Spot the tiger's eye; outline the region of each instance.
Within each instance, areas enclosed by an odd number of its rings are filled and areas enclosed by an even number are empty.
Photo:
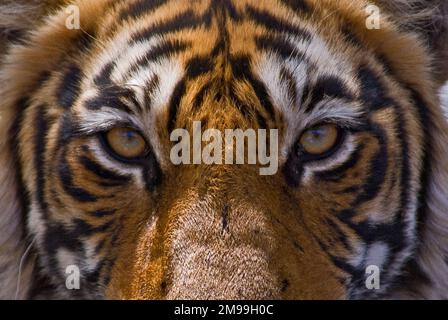
[[[305,131],[302,135],[299,142],[303,150],[307,153],[311,155],[320,155],[324,154],[333,148],[338,141],[339,131],[337,126],[332,124],[323,124],[311,128]]]
[[[132,129],[128,128],[114,128],[106,133],[106,138],[108,143],[110,147],[118,156],[129,159],[139,158],[145,155],[147,151],[146,143],[142,136],[136,131]]]

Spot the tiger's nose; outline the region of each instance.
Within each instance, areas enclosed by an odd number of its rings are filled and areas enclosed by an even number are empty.
[[[190,209],[178,216],[177,227],[173,229],[170,241],[170,256],[167,267],[168,272],[167,276],[168,282],[166,298],[171,299],[273,299],[279,296],[278,280],[270,267],[270,260],[273,241],[267,233],[262,234],[258,231],[264,229],[262,215],[258,213],[239,210],[226,203],[214,208],[207,205],[200,205]]]
[[[231,250],[220,250],[219,245],[215,245],[210,248],[204,245],[196,244],[187,251],[182,252],[171,262],[172,272],[166,298],[171,299],[275,299],[278,295],[276,281],[270,272],[266,257],[261,249],[241,246]]]

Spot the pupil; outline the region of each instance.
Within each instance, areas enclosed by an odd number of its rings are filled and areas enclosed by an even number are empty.
[[[312,130],[311,135],[312,133],[313,138],[317,140],[320,140],[325,133],[325,129],[321,128],[316,129]]]
[[[135,135],[133,132],[129,131],[125,133],[125,138],[128,142],[132,142],[133,139],[134,141]]]

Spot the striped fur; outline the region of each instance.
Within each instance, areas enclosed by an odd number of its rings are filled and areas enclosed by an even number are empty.
[[[446,26],[435,22],[433,32],[420,33],[418,26],[424,21],[438,21],[447,11],[435,1],[392,2],[374,1],[384,10],[381,30],[368,30],[365,26],[365,9],[369,1],[297,0],[200,0],[196,1],[168,0],[97,1],[75,0],[71,1],[48,1],[34,19],[38,29],[29,30],[15,20],[2,27],[7,31],[20,30],[24,37],[9,48],[0,71],[0,182],[0,288],[0,298],[179,299],[215,298],[244,299],[284,298],[289,299],[448,298],[447,194],[448,190],[448,127],[436,92],[444,74],[436,67],[446,54],[442,45]],[[179,127],[191,131],[194,120],[202,121],[204,129],[278,129],[280,134],[280,171],[273,176],[260,176],[254,165],[198,165],[174,166],[170,160],[170,132]],[[323,160],[307,160],[296,147],[302,132],[315,124],[333,122],[345,132],[336,151]],[[117,160],[104,143],[104,132],[116,126],[136,127],[150,144],[150,154],[143,160],[131,163]],[[67,30],[65,5],[78,4],[81,15],[81,30]],[[81,290],[66,290],[66,267],[75,264],[81,269]],[[381,270],[381,289],[369,290],[365,285],[367,266],[376,264]],[[9,11],[29,11],[28,7],[6,4]],[[432,10],[419,11],[419,2]]]

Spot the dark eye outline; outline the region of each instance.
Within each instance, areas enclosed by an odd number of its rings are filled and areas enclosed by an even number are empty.
[[[108,130],[100,132],[98,136],[101,145],[106,152],[113,158],[118,161],[123,162],[129,164],[138,164],[142,162],[147,159],[151,153],[151,149],[150,145],[147,140],[142,133],[138,130],[134,128],[126,126],[120,126],[116,127],[110,128]],[[125,157],[120,155],[113,149],[108,140],[107,133],[114,129],[127,129],[131,130],[140,135],[145,143],[145,149],[141,156],[130,158]]]
[[[319,123],[309,127],[302,131],[296,144],[297,146],[296,152],[297,152],[302,162],[306,162],[321,161],[327,159],[339,150],[345,140],[347,135],[347,131],[339,126],[338,126],[333,123],[327,122],[322,122],[324,123]],[[313,154],[309,153],[301,147],[300,141],[303,135],[308,131],[321,126],[325,126],[326,125],[332,125],[336,127],[337,131],[337,137],[335,142],[332,147],[323,153],[319,154]]]

